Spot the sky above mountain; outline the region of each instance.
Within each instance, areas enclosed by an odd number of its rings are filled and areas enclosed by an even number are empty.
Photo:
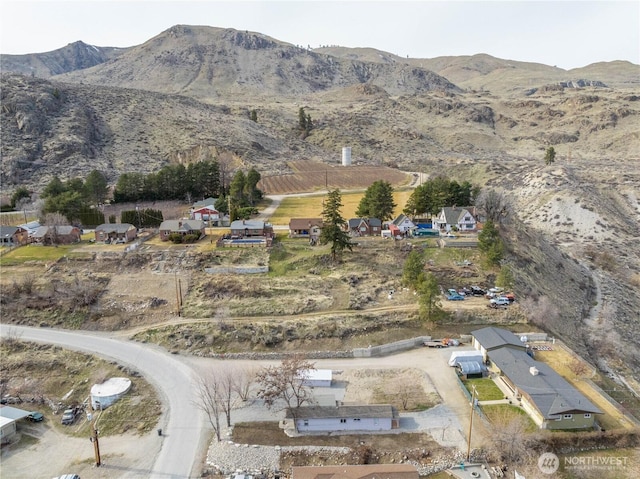
[[[47,0],[0,0],[0,52],[6,54],[40,53],[57,49],[78,40],[97,46],[129,47],[140,44],[176,24],[202,25],[258,32],[292,44],[314,48],[321,46],[372,47],[405,57],[428,58],[486,53],[499,58],[540,63],[570,69],[602,61],[625,60],[640,64],[640,1],[398,1],[319,1],[301,0],[279,1],[210,1],[140,0],[136,1],[88,0],[65,1]]]

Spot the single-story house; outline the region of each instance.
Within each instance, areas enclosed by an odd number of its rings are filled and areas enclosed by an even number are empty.
[[[295,420],[295,427],[298,432],[323,432],[352,431],[388,431],[399,427],[399,418],[396,409],[390,405],[339,405],[337,406],[303,406],[295,409],[294,414],[290,408],[286,411],[286,420]]]
[[[29,240],[29,234],[27,229],[19,226],[8,226],[0,225],[0,246],[14,246],[27,244]]]
[[[232,236],[243,238],[248,237],[262,236],[273,237],[273,230],[272,225],[259,220],[236,220],[231,223],[230,227]]]
[[[211,225],[220,226],[220,213],[214,208],[210,206],[204,206],[193,210],[192,209],[190,217],[193,220],[201,220],[206,222]]]
[[[17,421],[23,419],[28,416],[31,412],[9,406],[0,406],[0,443],[4,444],[10,442],[12,437],[17,433]]]
[[[382,221],[376,218],[354,218],[348,220],[347,224],[348,232],[355,236],[377,236],[381,234],[382,228]]]
[[[137,230],[135,226],[127,223],[108,223],[104,224],[101,224],[94,230],[96,242],[106,242],[110,243],[121,242],[130,242],[136,239],[137,235]]]
[[[486,360],[489,353],[494,350],[504,347],[525,351],[527,348],[526,344],[521,341],[520,337],[509,331],[501,328],[493,327],[488,327],[472,331],[473,343],[474,348],[482,353],[483,359]]]
[[[372,464],[368,465],[350,465],[328,466],[294,466],[291,470],[291,479],[418,479],[419,475],[416,467],[409,464]]]
[[[408,217],[403,214],[398,215],[392,222],[393,225],[397,226],[401,233],[403,234],[410,231],[416,227],[415,223]]]
[[[323,224],[323,220],[320,218],[291,218],[289,224],[289,238],[319,238]]]
[[[448,231],[455,227],[460,231],[475,231],[477,227],[477,222],[474,214],[475,210],[475,207],[459,207],[453,206],[451,207],[443,207],[438,215],[433,220],[433,228]]]
[[[539,427],[545,429],[590,429],[595,426],[595,414],[602,414],[602,411],[547,364],[533,359],[523,350],[504,346],[489,352],[489,358],[492,369],[500,374],[505,383],[522,402],[522,407]]]
[[[332,382],[332,369],[308,369],[310,370],[301,371],[302,385],[310,387],[330,387]]]
[[[171,234],[179,234],[183,236],[190,235],[194,235],[201,237],[205,235],[205,222],[202,220],[187,220],[184,219],[180,220],[166,220],[162,222],[159,228],[159,236],[162,241],[168,241]]]
[[[45,245],[58,244],[70,244],[80,242],[82,233],[81,229],[77,227],[69,225],[57,225],[53,226],[40,226],[31,237],[33,242]]]
[[[215,209],[215,205],[218,200],[217,198],[209,197],[202,200],[193,203],[192,207],[192,211],[203,207],[208,207],[214,209]]]

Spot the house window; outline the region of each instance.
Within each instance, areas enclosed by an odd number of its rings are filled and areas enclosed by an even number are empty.
[[[341,418],[340,421],[340,423],[346,423],[347,421],[347,419],[345,418]]]
[[[563,417],[563,419],[572,419],[572,414],[564,414]]]
[[[471,217],[470,216],[466,216],[464,219],[465,222],[467,222],[471,221]]]
[[[585,413],[584,416],[585,419],[587,419],[591,418],[591,414],[589,413]]]
[[[354,422],[358,422],[362,419],[358,418],[354,418],[354,420],[353,418]]]
[[[303,424],[305,425],[303,426],[309,426],[309,421],[306,419],[305,419]]]

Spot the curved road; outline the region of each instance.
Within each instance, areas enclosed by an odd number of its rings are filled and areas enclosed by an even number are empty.
[[[89,333],[61,330],[0,325],[0,336],[5,337],[12,336],[24,340],[53,344],[66,348],[98,355],[130,367],[139,372],[159,390],[165,410],[158,427],[162,427],[164,436],[162,447],[155,460],[152,470],[144,472],[144,476],[159,479],[192,477],[192,470],[205,446],[206,436],[205,420],[199,409],[194,406],[194,384],[193,369],[174,356],[149,344],[140,344],[114,339],[102,334],[93,332]],[[133,475],[139,477],[142,471],[138,470]]]

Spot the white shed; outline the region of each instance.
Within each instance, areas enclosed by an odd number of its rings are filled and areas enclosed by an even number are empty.
[[[131,381],[127,378],[112,378],[100,384],[93,385],[91,389],[91,405],[93,409],[104,409],[112,404],[129,391],[131,387]]]
[[[332,379],[332,370],[328,369],[312,369],[301,372],[304,386],[313,387],[331,387]]]

